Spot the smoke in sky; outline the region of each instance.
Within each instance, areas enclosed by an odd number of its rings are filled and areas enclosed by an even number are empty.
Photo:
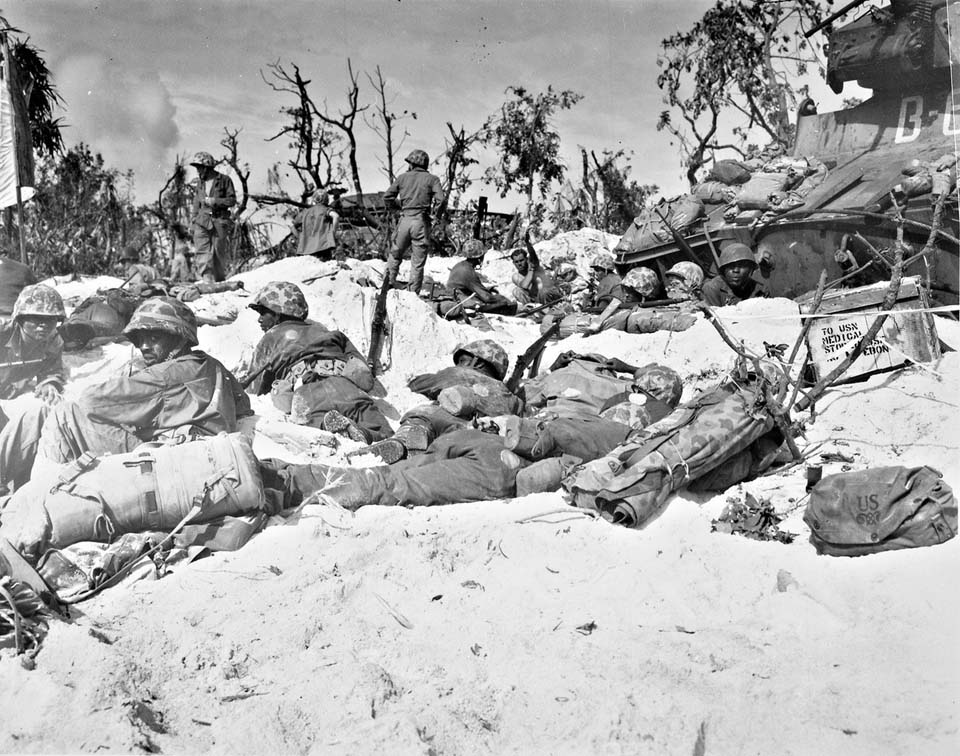
[[[81,54],[68,57],[57,64],[54,76],[60,92],[66,101],[65,138],[68,144],[86,142],[102,153],[108,165],[133,169],[138,179],[138,192],[149,191],[154,183],[161,182],[172,164],[174,147],[179,143],[180,135],[176,120],[176,109],[166,86],[155,72],[132,72],[99,54]]]

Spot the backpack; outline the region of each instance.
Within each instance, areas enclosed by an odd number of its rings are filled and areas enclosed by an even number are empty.
[[[912,468],[891,466],[833,475],[824,478],[812,489],[810,499],[804,514],[804,520],[811,529],[810,539],[819,554],[838,556],[857,556],[889,550],[934,545],[950,540],[957,532],[957,504],[951,488],[942,480],[939,472],[927,466]]]

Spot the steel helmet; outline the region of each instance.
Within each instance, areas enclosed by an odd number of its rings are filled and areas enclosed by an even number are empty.
[[[651,363],[637,370],[634,377],[634,386],[647,392],[666,404],[672,409],[676,407],[679,403],[683,387],[680,375],[671,368],[655,363]]]
[[[637,267],[629,270],[622,280],[622,285],[631,288],[643,296],[648,298],[653,296],[660,288],[660,282],[656,273],[648,267]]]
[[[190,164],[193,166],[215,167],[216,162],[211,154],[207,152],[201,151],[195,154]]]
[[[461,252],[466,259],[475,259],[482,258],[486,251],[482,241],[475,239],[465,241],[462,247]]]
[[[489,339],[483,339],[468,343],[456,349],[453,354],[453,361],[455,365],[461,354],[465,353],[483,360],[493,368],[497,376],[501,381],[506,376],[509,360],[507,353],[500,345]]]
[[[719,259],[719,264],[721,269],[734,263],[746,261],[756,266],[756,259],[754,254],[748,246],[739,242],[735,242],[730,244],[722,250]]]
[[[275,281],[267,284],[257,293],[253,302],[248,306],[256,310],[265,309],[279,315],[284,315],[299,320],[305,320],[309,312],[309,308],[302,290],[294,283],[283,281]]]
[[[697,291],[701,288],[704,281],[704,273],[701,267],[695,263],[687,261],[683,261],[673,265],[665,274],[666,278],[680,278],[691,293]]]
[[[590,264],[590,268],[600,269],[606,271],[615,271],[615,258],[610,252],[601,252],[594,256]]]
[[[123,333],[132,341],[136,332],[143,331],[161,331],[174,334],[182,338],[192,347],[198,344],[197,330],[198,326],[196,316],[189,307],[177,299],[167,296],[150,297],[142,303],[133,314]]]
[[[424,151],[419,149],[413,149],[404,160],[413,167],[418,167],[424,169],[428,168],[429,162],[428,154]]]
[[[53,288],[44,284],[34,284],[23,287],[15,302],[12,312],[12,318],[15,322],[19,317],[28,316],[57,317],[61,319],[67,319],[61,295]]]

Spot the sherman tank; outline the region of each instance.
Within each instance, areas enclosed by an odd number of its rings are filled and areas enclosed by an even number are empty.
[[[888,278],[887,260],[898,230],[897,216],[903,217],[904,239],[912,252],[921,252],[929,237],[937,196],[944,195],[943,210],[934,253],[913,260],[904,274],[928,277],[934,303],[955,304],[960,294],[960,246],[956,178],[957,146],[960,135],[960,68],[955,56],[960,47],[960,0],[895,0],[889,6],[869,9],[852,21],[830,32],[827,47],[827,83],[838,94],[851,81],[873,91],[869,100],[836,112],[818,113],[812,99],[800,104],[794,150],[763,165],[743,186],[699,185],[692,194],[713,201],[697,221],[689,222],[690,206],[679,212],[681,223],[664,224],[652,234],[638,219],[617,246],[618,264],[625,269],[641,264],[663,269],[693,254],[708,273],[714,267],[718,251],[732,239],[755,246],[768,289],[782,296],[795,297],[814,288],[824,268],[830,281],[843,278],[855,286]],[[775,175],[762,172],[770,165],[794,174],[794,184],[779,188]],[[775,181],[767,195],[762,182],[752,191],[747,190],[761,174]],[[654,208],[654,225],[662,215],[669,223],[672,206]],[[865,0],[854,1],[826,21],[857,10]],[[736,171],[737,161],[722,161],[714,166]],[[736,196],[755,203],[750,210],[737,206]],[[685,244],[678,243],[673,233],[680,224]],[[729,171],[719,178],[735,179]]]

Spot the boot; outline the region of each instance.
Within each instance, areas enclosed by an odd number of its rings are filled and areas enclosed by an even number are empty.
[[[413,423],[402,423],[392,438],[398,441],[403,445],[407,456],[413,455],[425,452],[429,446],[432,440],[428,428],[422,425]]]
[[[352,440],[362,443],[366,443],[367,439],[362,430],[351,420],[338,411],[334,410],[330,410],[324,416],[322,422],[322,429],[339,435],[346,436]]]
[[[407,450],[401,441],[397,437],[392,437],[374,443],[347,454],[348,459],[365,454],[372,454],[380,458],[385,464],[389,465],[401,460],[407,456]]]

